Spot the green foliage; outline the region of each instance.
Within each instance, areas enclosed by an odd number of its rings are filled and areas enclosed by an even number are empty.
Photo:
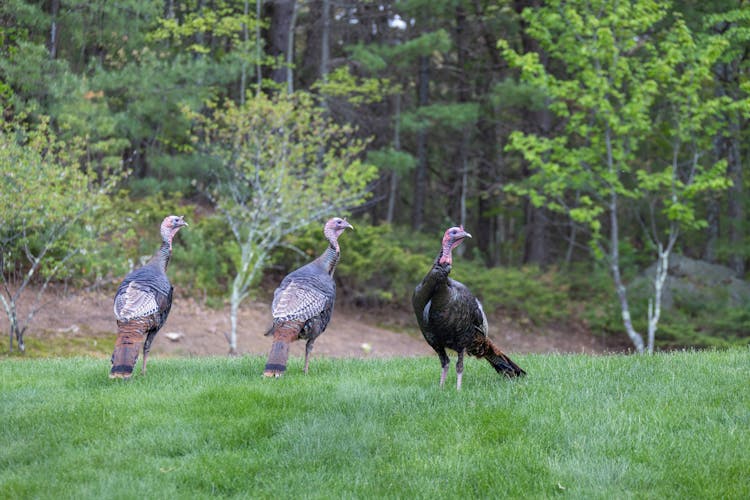
[[[412,132],[433,127],[435,128],[451,130],[460,130],[469,126],[476,121],[480,106],[476,103],[453,103],[451,104],[439,104],[422,106],[411,112],[406,112],[401,115],[401,126],[405,132]]]
[[[407,66],[412,64],[419,56],[430,56],[446,52],[451,48],[452,42],[449,34],[442,28],[432,32],[423,33],[403,43],[393,46],[384,49],[392,62],[398,66]]]
[[[620,278],[619,241],[624,233],[642,232],[648,254],[668,257],[681,231],[701,229],[708,225],[699,203],[702,194],[726,189],[730,184],[726,174],[726,162],[716,160],[712,153],[721,121],[721,108],[734,104],[711,89],[714,68],[727,45],[721,38],[696,36],[678,14],[670,17],[668,5],[650,0],[641,0],[607,8],[607,2],[595,2],[600,8],[591,8],[591,2],[553,1],[537,9],[524,9],[529,35],[536,39],[553,61],[542,65],[538,53],[518,54],[505,40],[499,45],[512,66],[520,69],[522,81],[545,91],[551,102],[549,108],[563,122],[565,132],[553,138],[518,131],[511,133],[507,149],[519,153],[529,165],[532,175],[508,188],[512,193],[528,196],[532,203],[566,215],[588,233],[592,254],[612,268],[615,288],[620,294],[625,327],[639,352],[645,349],[640,333],[630,328],[628,301]],[[636,213],[633,224],[637,229],[625,228],[632,219],[625,218],[625,206]],[[559,65],[564,71],[553,71]]]
[[[490,98],[493,105],[499,108],[505,108],[520,107],[532,110],[541,110],[545,109],[547,96],[542,88],[522,82],[517,82],[507,77],[506,79],[495,84],[492,88]]]
[[[367,161],[376,166],[381,170],[388,170],[396,172],[402,176],[413,170],[416,164],[416,160],[414,156],[404,151],[398,151],[390,147],[378,150],[369,150],[367,153]]]
[[[474,261],[468,262],[459,261],[454,263],[452,277],[468,286],[482,302],[485,310],[488,314],[492,311],[499,312],[522,322],[530,322],[538,326],[571,319],[572,313],[567,295],[567,286],[561,275],[554,269],[544,271],[536,267],[510,268],[501,267],[486,269],[482,263]]]
[[[134,497],[391,498],[487,498],[544,498],[567,494],[579,498],[747,498],[750,494],[750,435],[747,431],[750,403],[750,350],[739,349],[716,352],[684,352],[651,356],[526,355],[513,358],[530,373],[522,380],[508,381],[497,375],[485,362],[467,358],[462,391],[438,388],[439,365],[435,357],[381,360],[318,359],[307,377],[301,375],[302,360],[293,356],[284,379],[262,379],[264,357],[155,359],[147,377],[137,376],[127,384],[107,379],[108,359],[5,360],[0,365],[0,488],[12,498],[58,498],[61,492],[76,498],[107,498],[117,491]]]
[[[11,281],[16,281],[12,277],[16,272],[27,273],[18,283],[38,276],[44,279],[54,276],[66,278],[70,269],[61,265],[79,252],[94,252],[97,233],[112,226],[104,223],[101,227],[97,218],[100,211],[105,210],[109,204],[108,194],[118,177],[106,174],[109,180],[99,183],[97,174],[79,162],[79,143],[66,144],[58,140],[43,121],[37,128],[27,130],[17,127],[5,126],[0,131],[0,192],[3,202],[0,206],[0,244],[2,248],[3,276]]]
[[[386,225],[374,226],[353,221],[355,230],[344,235],[340,240],[341,258],[336,270],[336,278],[342,292],[338,294],[338,300],[356,304],[376,307],[381,306],[394,306],[400,308],[409,308],[411,303],[411,295],[415,286],[422,278],[434,256],[421,254],[402,244],[409,237],[405,230],[390,227]],[[284,274],[320,255],[327,245],[322,235],[321,225],[316,223],[299,232],[289,236],[286,243],[299,251],[293,252],[286,248],[275,253],[274,262],[284,270]]]
[[[97,236],[108,226],[107,221],[99,221],[95,217],[109,202],[107,196],[119,178],[106,172],[100,172],[105,180],[101,182],[96,173],[82,160],[83,156],[79,141],[64,142],[59,140],[48,126],[46,119],[35,127],[25,128],[9,122],[0,126],[0,198],[4,201],[0,205],[0,280],[1,284],[0,303],[7,318],[11,351],[15,337],[20,352],[25,351],[24,334],[35,313],[42,307],[40,292],[30,300],[23,293],[33,283],[40,284],[41,293],[53,279],[70,277],[70,259],[94,249]],[[19,308],[22,304],[27,310],[23,318],[19,320]]]
[[[103,281],[115,287],[129,271],[144,264],[158,250],[160,243],[159,227],[164,217],[171,214],[184,216],[189,225],[181,231],[173,243],[173,253],[168,273],[178,295],[207,300],[210,305],[218,305],[227,291],[235,250],[232,244],[232,236],[223,218],[217,215],[202,215],[200,207],[184,203],[179,194],[171,197],[160,195],[144,198],[119,197],[110,217],[120,217],[122,224],[102,242],[99,254],[88,262],[89,269],[99,270],[96,274],[82,274],[91,280]],[[123,218],[120,214],[129,214]]]
[[[522,154],[534,170],[527,182],[509,187],[516,193],[528,195],[535,204],[565,213],[586,228],[600,244],[607,244],[601,234],[602,220],[614,207],[608,206],[612,196],[635,200],[646,200],[649,207],[660,207],[660,213],[645,213],[657,227],[668,221],[689,230],[705,226],[695,204],[697,193],[726,189],[725,162],[697,160],[711,149],[718,124],[717,113],[725,101],[710,94],[711,69],[726,45],[716,38],[698,39],[679,18],[662,29],[653,43],[645,34],[666,16],[666,7],[657,2],[641,1],[612,10],[596,11],[575,3],[553,3],[541,9],[528,9],[523,13],[530,25],[529,31],[553,57],[568,69],[568,79],[557,78],[540,63],[537,53],[517,54],[505,41],[501,44],[505,55],[512,65],[521,69],[523,81],[547,92],[552,102],[550,109],[567,122],[564,136],[549,138],[517,132],[511,134],[508,148]]]
[[[228,101],[223,107],[210,104],[211,112],[206,114],[186,113],[196,124],[196,152],[218,167],[215,181],[207,190],[234,237],[232,243],[234,247],[230,299],[232,327],[230,337],[230,349],[236,349],[236,309],[260,278],[272,251],[280,244],[285,236],[312,222],[336,215],[344,215],[346,211],[363,203],[370,195],[369,184],[377,174],[377,169],[361,160],[368,141],[358,138],[354,126],[336,124],[322,110],[311,94],[300,92],[290,94],[282,92],[270,97],[260,93],[239,106]]]
[[[358,105],[380,102],[388,96],[401,91],[400,87],[391,83],[389,79],[371,78],[359,78],[352,74],[348,66],[341,66],[328,74],[325,81],[318,81],[311,87],[325,97],[344,97],[348,102]]]
[[[312,97],[305,93],[289,95],[283,93],[271,98],[260,93],[240,107],[227,102],[225,107],[216,109],[212,116],[192,115],[198,124],[201,137],[197,139],[199,152],[219,166],[217,180],[210,193],[227,222],[238,246],[234,263],[235,279],[233,292],[242,298],[259,277],[269,253],[280,243],[282,237],[311,222],[358,205],[369,196],[368,185],[376,173],[375,167],[362,162],[359,158],[367,142],[355,137],[355,130],[347,125],[338,125],[323,116]]]
[[[65,61],[51,60],[44,45],[31,42],[27,40],[20,40],[0,58],[0,80],[13,89],[13,93],[8,93],[8,110],[13,109],[15,114],[24,113],[30,115],[43,114],[51,96],[46,91],[49,81],[65,77],[67,70]]]
[[[214,55],[220,58],[225,55],[226,46],[233,46],[238,47],[247,54],[248,60],[255,54],[255,44],[259,42],[252,36],[251,46],[245,46],[243,38],[245,29],[251,33],[255,32],[256,28],[265,24],[262,20],[255,18],[255,9],[250,10],[246,16],[240,3],[219,0],[213,3],[210,8],[201,8],[196,11],[191,11],[187,8],[183,8],[184,13],[178,17],[162,18],[157,19],[157,27],[148,34],[147,40],[151,42],[169,42],[168,47],[177,52],[191,52],[202,55],[210,54],[212,48],[218,52]],[[204,37],[211,37],[228,41],[220,50],[203,44],[196,42]]]
[[[665,349],[690,347],[707,348],[719,348],[750,345],[750,315],[745,307],[734,306],[723,296],[712,297],[707,293],[689,294],[674,290],[671,307],[663,308],[656,336],[656,346]],[[609,277],[605,268],[591,269],[579,268],[565,274],[570,284],[570,300],[581,308],[581,318],[592,332],[604,335],[620,335],[622,330],[621,311],[612,292],[606,293]],[[644,280],[637,280],[628,289],[632,316],[635,328],[645,332],[649,296],[651,295],[650,285]]]
[[[189,231],[181,231],[182,246],[175,254],[171,265],[175,283],[182,287],[181,293],[194,297],[206,300],[209,305],[221,305],[230,286],[233,268],[236,257],[236,250],[229,227],[221,216],[215,215],[208,217],[196,218],[194,222],[190,221]]]
[[[361,43],[349,47],[347,49],[351,58],[356,61],[372,73],[376,73],[385,70],[389,64],[385,59],[384,54],[379,53],[381,51],[365,45]]]
[[[395,228],[387,225],[375,226],[354,222],[355,230],[341,239],[342,256],[336,271],[337,280],[342,291],[336,300],[372,307],[393,307],[411,312],[411,297],[414,289],[431,267],[439,249],[439,239],[409,232],[406,228]],[[565,278],[554,269],[545,271],[532,267],[518,269],[510,268],[497,268],[487,269],[481,261],[456,256],[451,276],[465,284],[481,299],[485,310],[488,314],[498,313],[540,325],[571,318],[572,311],[563,305],[568,303]],[[274,262],[285,273],[319,255],[325,247],[320,225],[315,224],[287,239],[289,244],[300,251],[295,252],[285,249],[275,253]]]

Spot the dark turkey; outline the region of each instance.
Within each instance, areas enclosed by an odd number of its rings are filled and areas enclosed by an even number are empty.
[[[166,270],[172,253],[172,241],[177,232],[187,224],[181,216],[168,216],[163,221],[160,228],[162,243],[160,248],[144,266],[129,273],[120,285],[114,299],[114,313],[117,321],[118,333],[111,360],[112,366],[109,378],[131,378],[141,346],[143,346],[142,374],[145,375],[148,354],[155,336],[165,322],[171,308],[173,293],[173,288],[166,274]]]
[[[275,291],[272,306],[273,323],[266,335],[273,335],[273,341],[263,376],[278,377],[284,373],[288,359],[290,344],[297,339],[306,339],[304,374],[308,373],[309,357],[315,341],[324,331],[331,318],[336,295],[336,288],[333,275],[340,256],[338,238],[347,228],[354,229],[346,220],[337,217],[331,219],[325,224],[323,233],[330,244],[321,256],[287,275]]]
[[[431,269],[414,291],[412,302],[418,323],[425,339],[438,355],[442,366],[440,386],[444,385],[450,361],[445,348],[452,349],[458,353],[456,366],[457,380],[457,389],[461,388],[463,368],[463,360],[465,353],[487,360],[497,372],[510,377],[524,375],[525,371],[518,366],[495,345],[488,337],[488,322],[480,302],[465,285],[449,277],[452,264],[452,250],[463,242],[464,238],[471,238],[470,234],[464,231],[463,227],[452,227],[445,231],[440,252]]]

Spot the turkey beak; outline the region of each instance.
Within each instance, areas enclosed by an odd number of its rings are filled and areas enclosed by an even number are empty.
[[[345,225],[344,227],[349,229],[354,230],[354,228],[348,221],[344,221]]]
[[[177,226],[175,227],[179,227],[188,226],[188,223],[184,221],[184,217],[180,217],[179,221],[177,222]]]
[[[462,232],[464,233],[460,236],[463,238],[472,238],[472,236],[471,234],[467,232]]]

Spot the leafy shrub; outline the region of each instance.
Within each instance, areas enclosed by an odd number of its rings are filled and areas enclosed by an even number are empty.
[[[407,229],[355,223],[355,231],[341,237],[342,257],[336,272],[339,289],[338,300],[369,307],[393,306],[407,310],[411,310],[411,297],[414,289],[428,271],[439,251],[439,235],[414,234]],[[452,273],[454,278],[465,283],[481,299],[488,314],[497,310],[518,318],[525,318],[537,324],[565,318],[569,313],[566,285],[556,270],[543,271],[538,268],[499,268],[487,269],[481,262],[454,255],[455,263]],[[274,263],[286,272],[320,254],[326,246],[319,226],[315,225],[288,242],[304,254],[286,249],[275,254]]]
[[[349,232],[341,237],[342,257],[337,268],[336,275],[339,288],[338,299],[353,304],[369,306],[400,305],[410,304],[412,291],[427,269],[431,258],[415,253],[401,243],[403,239],[400,231],[386,225],[374,226],[354,222],[355,231]],[[318,256],[325,249],[326,243],[322,233],[322,223],[310,226],[304,231],[290,238],[288,242],[289,246],[274,253],[273,262],[284,273]]]
[[[215,306],[222,304],[226,296],[233,270],[236,244],[221,216],[204,215],[199,206],[181,203],[178,198],[155,196],[133,201],[123,197],[114,201],[113,213],[123,221],[95,250],[76,256],[67,279],[103,283],[113,288],[131,268],[143,264],[160,244],[156,228],[167,213],[184,214],[190,225],[176,240],[170,274],[179,294],[203,299]],[[594,334],[625,336],[620,309],[607,269],[596,265],[580,264],[563,271],[553,268],[486,268],[480,259],[472,259],[470,241],[463,256],[456,255],[452,276],[467,285],[481,299],[487,314],[499,313],[538,325],[559,321],[584,322]],[[432,264],[439,250],[439,234],[414,233],[405,227],[379,226],[353,221],[356,230],[341,237],[342,258],[337,269],[338,302],[365,308],[394,308],[410,312],[412,293]],[[750,310],[725,306],[721,301],[695,300],[693,296],[674,294],[674,308],[663,309],[656,338],[657,346],[664,348],[690,346],[719,347],[750,343]],[[260,289],[267,298],[285,274],[320,255],[327,246],[322,234],[322,223],[316,223],[291,236],[273,254]],[[645,334],[647,327],[647,289],[631,286],[629,290],[631,313],[635,328]],[[86,237],[86,227],[75,228],[81,238]]]
[[[114,202],[110,212],[101,216],[118,219],[117,228],[106,235],[97,247],[97,251],[80,254],[71,264],[71,278],[79,285],[88,283],[114,288],[129,271],[146,263],[160,245],[159,226],[165,216],[171,214],[184,215],[190,227],[181,231],[174,241],[174,250],[169,271],[173,283],[180,293],[206,299],[210,304],[218,305],[226,292],[232,260],[232,238],[226,225],[221,218],[211,215],[201,217],[200,207],[182,202],[179,194],[172,197],[158,195],[132,200],[124,192]]]
[[[711,299],[699,294],[689,294],[673,291],[673,306],[668,308],[663,305],[655,339],[656,346],[660,348],[703,347],[726,347],[734,345],[748,345],[750,341],[750,311],[745,308],[732,307],[720,296]],[[608,335],[625,335],[619,303],[612,289],[611,280],[603,269],[589,273],[591,284],[596,283],[588,297],[577,294],[571,294],[571,298],[580,302],[583,308],[582,315],[592,332]],[[648,298],[650,294],[650,282],[641,279],[639,283],[631,284],[628,289],[630,311],[634,328],[645,336],[648,326]],[[578,280],[585,280],[583,270],[570,275],[574,283]],[[578,285],[572,284],[571,290],[579,289]]]
[[[467,285],[482,301],[486,312],[497,310],[518,320],[527,320],[536,325],[540,325],[569,318],[572,313],[567,292],[567,285],[557,270],[553,268],[546,271],[534,266],[515,268],[500,267],[488,269],[475,260],[462,265],[455,265],[452,273],[453,277]]]
[[[197,217],[190,223],[188,230],[181,231],[182,251],[173,253],[173,274],[175,283],[179,283],[184,289],[186,294],[205,299],[211,306],[218,306],[222,304],[227,292],[232,275],[231,270],[234,264],[232,256],[236,253],[234,240],[223,218],[214,215],[202,218]]]

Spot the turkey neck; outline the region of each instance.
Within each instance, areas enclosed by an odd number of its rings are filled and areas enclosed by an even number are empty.
[[[338,244],[335,239],[329,240],[329,245],[324,252],[318,259],[321,264],[330,276],[333,276],[336,267],[340,257],[340,252]]]
[[[149,261],[147,265],[153,265],[157,267],[165,273],[170,260],[172,252],[172,246],[170,240],[163,240],[160,248]]]
[[[447,283],[449,272],[450,274],[450,269],[446,269],[446,263],[441,263],[441,260],[445,260],[446,255],[448,266],[452,261],[450,247],[443,247],[437,256],[432,267],[425,277],[423,281],[426,286],[425,288],[433,292],[436,286]]]

